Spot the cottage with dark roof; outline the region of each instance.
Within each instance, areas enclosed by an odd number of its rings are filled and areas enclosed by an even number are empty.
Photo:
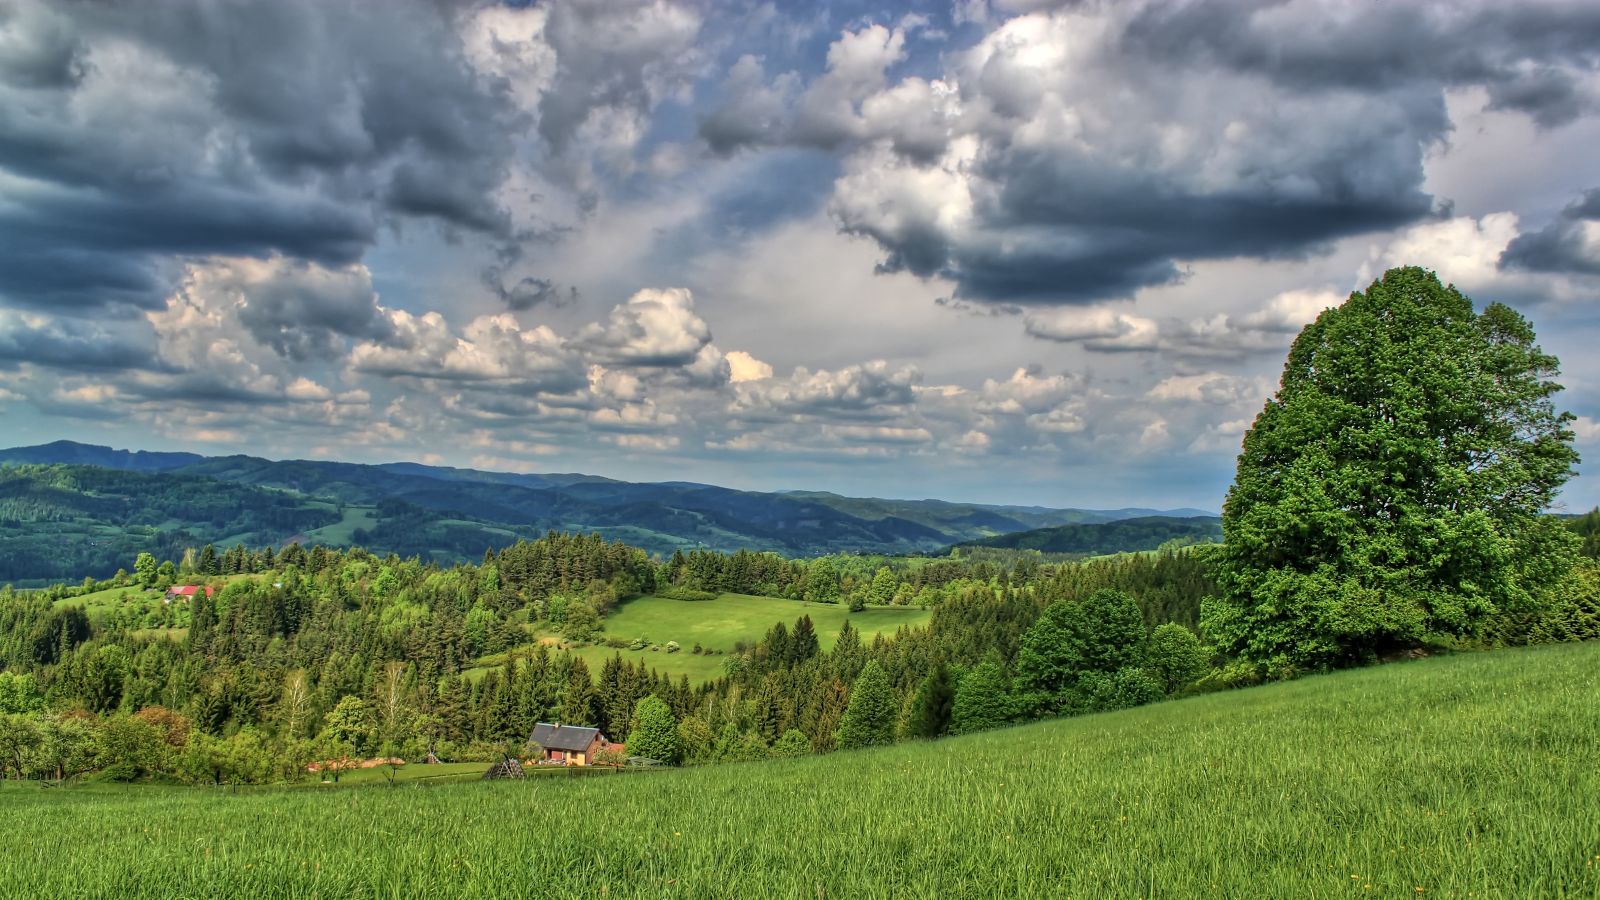
[[[597,728],[545,723],[537,723],[533,730],[531,740],[541,748],[541,762],[566,765],[586,766],[592,763],[596,752],[613,746]]]

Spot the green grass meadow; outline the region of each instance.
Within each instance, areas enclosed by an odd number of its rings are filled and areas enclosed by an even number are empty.
[[[877,634],[892,635],[901,627],[923,628],[931,619],[931,611],[913,607],[874,607],[852,614],[842,604],[825,604],[724,592],[714,600],[688,601],[652,596],[637,597],[622,604],[604,619],[602,636],[632,640],[641,638],[660,647],[675,640],[682,649],[670,654],[663,650],[612,648],[601,643],[565,649],[584,659],[592,673],[618,653],[628,662],[641,662],[674,679],[685,675],[696,685],[723,675],[723,661],[739,641],[753,646],[778,622],[790,627],[802,614],[811,616],[822,650],[831,650],[847,618],[868,644]],[[505,654],[498,653],[478,659],[476,666],[465,671],[473,680],[504,663]],[[723,650],[723,655],[691,653],[696,642],[709,651]],[[530,652],[534,645],[526,645],[516,652]],[[555,636],[541,633],[540,638],[555,640]]]
[[[625,897],[630,898],[1099,897],[1600,897],[1600,643],[1458,655],[1389,665],[971,736],[814,758],[593,778],[431,784],[288,788],[235,793],[208,789],[12,786],[0,791],[0,897]]]
[[[354,539],[354,532],[358,529],[373,529],[378,523],[376,507],[346,506],[342,510],[342,517],[340,521],[305,532],[310,543],[320,543],[333,546],[350,546],[357,543]],[[336,505],[318,500],[307,505],[336,509]]]

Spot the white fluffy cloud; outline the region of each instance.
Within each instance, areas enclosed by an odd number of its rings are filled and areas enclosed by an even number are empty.
[[[686,288],[642,289],[626,302],[613,308],[607,322],[591,324],[578,334],[577,342],[600,359],[615,365],[651,366],[680,366],[695,360],[712,339],[710,328],[695,312],[692,294]]]

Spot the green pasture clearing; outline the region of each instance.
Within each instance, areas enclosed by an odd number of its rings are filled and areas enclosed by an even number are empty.
[[[618,653],[628,662],[641,662],[674,679],[686,676],[694,683],[702,683],[723,675],[723,661],[740,641],[753,646],[779,621],[790,627],[801,615],[810,615],[823,650],[832,649],[847,618],[868,643],[878,634],[891,635],[901,627],[925,627],[932,612],[914,607],[874,607],[852,614],[842,604],[823,604],[777,598],[725,593],[711,601],[685,601],[647,595],[622,603],[604,621],[604,636],[631,641],[640,637],[660,648],[675,640],[682,648],[674,654],[664,650],[613,648],[600,643],[565,649],[583,658],[592,672]],[[504,653],[477,659],[477,666],[465,672],[473,680],[505,661]],[[697,642],[705,649],[724,653],[693,654],[692,649]],[[553,635],[539,634],[540,640],[553,645],[561,643]],[[534,646],[529,644],[514,652],[530,652]]]
[[[355,544],[354,533],[357,529],[371,530],[378,524],[377,507],[345,506],[342,511],[342,519],[338,522],[305,532],[309,543],[333,546],[349,546]],[[317,501],[307,505],[336,508],[333,504]]]
[[[698,656],[685,649],[676,653],[608,647],[602,644],[563,648],[551,640],[552,651],[570,653],[583,659],[591,672],[597,674],[606,661],[618,655],[632,664],[643,660],[647,668],[653,669],[675,680],[686,675],[693,684],[704,683],[722,675],[724,655],[703,654]],[[502,653],[479,658],[475,667],[464,670],[463,674],[470,680],[476,681],[488,672],[504,664],[506,654]],[[533,652],[537,645],[531,644],[517,648],[514,652],[525,654]]]
[[[114,609],[126,602],[160,602],[164,593],[157,590],[144,590],[136,586],[123,586],[102,590],[79,596],[58,600],[52,605],[58,609],[73,606],[82,606],[89,615],[101,613]]]
[[[190,628],[184,627],[176,628],[148,628],[134,629],[129,632],[130,637],[136,640],[145,640],[161,638],[174,642],[182,642],[187,636]]]
[[[605,634],[625,639],[642,638],[661,644],[674,639],[687,651],[697,642],[706,648],[731,651],[739,640],[754,645],[775,623],[782,622],[791,627],[801,615],[811,616],[823,650],[831,649],[847,618],[868,644],[876,634],[892,635],[901,625],[914,628],[926,625],[932,612],[914,607],[874,607],[852,614],[843,604],[829,604],[727,593],[711,601],[682,601],[653,596],[640,597],[622,604],[605,619]]]
[[[1600,743],[1600,643],[1472,654],[1390,665],[965,737],[817,758],[643,773],[631,778],[543,779],[330,790],[91,789],[9,790],[0,813],[0,896],[236,897],[603,896],[614,898],[873,897],[1593,897],[1600,894],[1600,773],[1593,756]],[[566,839],[534,825],[556,815]]]

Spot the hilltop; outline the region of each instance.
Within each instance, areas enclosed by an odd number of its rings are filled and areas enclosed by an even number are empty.
[[[1427,659],[942,740],[830,756],[683,770],[501,782],[225,792],[159,788],[1,786],[8,810],[0,836],[13,851],[0,858],[0,893],[9,896],[512,896],[536,886],[543,895],[628,897],[853,896],[1326,896],[1593,896],[1600,888],[1593,835],[1600,832],[1600,773],[1592,764],[1600,644],[1590,643]],[[544,810],[579,839],[549,840]],[[32,839],[40,831],[74,837],[56,844]]]

